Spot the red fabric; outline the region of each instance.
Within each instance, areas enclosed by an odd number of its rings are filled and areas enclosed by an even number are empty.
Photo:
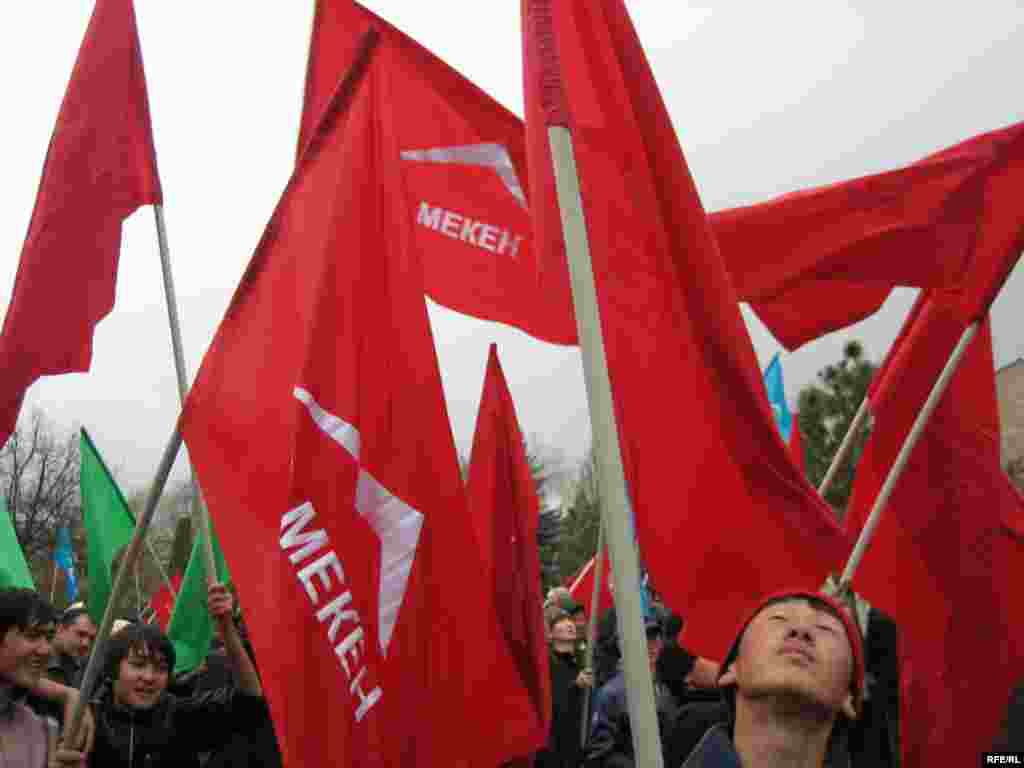
[[[491,622],[478,622],[479,637],[490,629],[499,633],[487,687],[494,693],[500,692],[502,729],[499,750],[503,760],[528,756],[547,744],[551,717],[551,696],[547,639],[544,624],[537,535],[539,502],[512,400],[497,355],[496,346],[491,346],[472,450],[467,489],[469,512],[481,547],[483,564],[478,580],[492,586],[497,614]]]
[[[1016,232],[1014,214],[1004,203],[1015,199],[1020,174],[1014,159],[1021,125],[974,138],[901,169],[791,194],[764,203],[717,212],[708,217],[740,300],[750,302],[762,321],[789,349],[875,313],[895,286],[960,286],[966,266],[975,261],[1007,267],[999,249]],[[493,169],[461,163],[406,160],[404,164],[406,212],[423,259],[425,291],[438,303],[465,314],[514,325],[541,339],[564,345],[577,343],[568,276],[534,253],[558,247],[558,241],[544,241],[561,227],[557,209],[532,207],[533,222]],[[522,122],[425,49],[351,0],[318,0],[311,44],[300,148],[350,57],[359,33],[372,18],[401,49],[408,90],[404,93],[410,114],[433,116],[428,120],[410,120],[403,126],[402,151],[492,143],[508,150],[510,175],[532,196],[555,194],[551,177],[527,179]],[[460,216],[451,220],[449,233],[421,226],[417,217],[422,202]],[[993,246],[972,257],[975,223],[984,208]],[[480,244],[483,223],[522,241],[514,248],[500,249],[502,233]],[[541,110],[558,109],[556,78],[542,84]],[[988,184],[998,193],[991,204],[982,202]],[[458,238],[467,219],[471,241]],[[553,51],[554,36],[541,43]],[[566,122],[564,108],[556,122]]]
[[[965,291],[965,311],[972,318],[984,313],[1024,247],[1024,214],[1016,203],[1024,186],[1024,123],[971,138],[904,168],[789,194],[760,204],[716,212],[709,217],[740,294],[788,349],[867,317],[881,306],[893,286],[901,285]]]
[[[143,68],[133,6],[130,0],[98,0],[78,55],[49,146],[37,197],[0,339],[0,367],[4,372],[0,396],[0,446],[14,430],[25,392],[39,377],[90,369],[93,327],[113,309],[122,223],[138,206],[161,201]]]
[[[243,602],[266,607],[248,616],[252,639],[287,766],[496,766],[495,741],[501,718],[489,717],[502,694],[484,684],[493,649],[478,640],[477,629],[495,610],[479,578],[478,548],[470,526],[417,266],[394,189],[398,181],[396,130],[404,84],[396,53],[385,37],[374,45],[370,34],[306,148],[207,353],[183,412],[181,426]],[[360,714],[361,696],[380,689],[380,697]],[[323,561],[321,576],[307,571],[305,587],[299,574]],[[302,510],[311,518],[298,533]],[[332,552],[339,569],[324,560]]]
[[[793,412],[792,416],[793,420],[791,434],[788,446],[789,450],[794,462],[802,475],[806,476],[806,459],[802,442],[802,434],[799,423],[799,413]]]
[[[589,618],[594,588],[595,575],[594,571],[596,558],[591,558],[576,574],[572,576],[566,586],[567,586],[574,600],[583,607],[586,614]],[[613,596],[608,588],[608,576],[610,564],[607,552],[605,550],[602,568],[602,581],[600,594],[598,600],[598,616],[603,615],[605,611],[612,607],[614,603]]]
[[[416,42],[351,0],[318,0],[311,44],[300,143],[304,141],[351,55],[354,41],[371,21],[395,50],[395,66],[402,79],[401,106],[405,117],[396,127],[402,179],[396,189],[402,204],[402,225],[410,231],[409,246],[417,248],[422,257],[424,290],[435,301],[454,310],[482,318],[515,325],[538,338],[561,345],[575,343],[575,326],[566,274],[546,275],[536,261],[530,235],[530,219],[523,192],[527,187],[523,126],[517,117]]]
[[[537,4],[525,2],[526,115],[535,228],[546,269],[566,271],[540,86],[559,75],[572,130],[608,364],[640,548],[655,587],[672,609],[688,618],[684,641],[694,653],[720,659],[730,645],[734,628],[763,595],[790,584],[816,590],[847,549],[841,528],[787,455],[767,400],[759,369],[732,287],[659,93],[622,2],[570,2],[550,4],[550,30],[557,59],[537,53]],[[666,451],[666,434],[680,438]]]
[[[904,730],[905,756],[909,767],[967,762],[992,743],[1011,686],[1024,672],[1024,655],[1013,638],[1024,617],[1024,610],[1006,588],[1020,578],[1024,555],[1024,540],[1014,534],[1024,516],[1024,504],[999,465],[999,426],[989,328],[987,319],[966,353],[914,451],[886,507],[853,583],[856,590],[896,619],[904,636],[903,662],[913,669],[905,677],[904,696],[913,700]],[[915,306],[882,374],[881,384],[872,394],[873,430],[859,464],[848,518],[852,534],[859,533],[904,439],[965,326],[958,297],[925,294]]]
[[[156,619],[162,629],[166,632],[174,606],[174,596],[166,583],[162,583],[157,591],[150,599],[150,604],[156,615]],[[180,571],[171,576],[171,585],[176,595],[180,591],[183,575]]]

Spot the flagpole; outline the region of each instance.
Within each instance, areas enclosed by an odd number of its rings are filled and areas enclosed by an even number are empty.
[[[153,208],[155,217],[157,234],[172,343],[172,347],[180,399],[183,407],[187,396],[188,388],[176,297],[170,263],[169,248],[162,204],[155,204]],[[190,463],[190,479],[193,490],[191,515],[201,538],[201,549],[206,567],[207,581],[211,584],[217,582],[217,572],[214,558],[208,512],[202,500],[201,493],[194,471]]]
[[[55,593],[56,589],[57,575],[58,565],[56,559],[54,561],[53,574],[51,584],[50,599],[50,603],[53,604],[55,600]]]
[[[895,460],[875,501],[868,518],[843,571],[839,586],[840,595],[849,590],[854,576],[872,538],[883,510],[910,457],[912,451],[918,441],[977,331],[980,324],[976,320],[965,329],[917,417]]]
[[[112,588],[85,670],[78,698],[66,724],[63,744],[76,744],[86,703],[91,701],[101,675],[107,643],[109,639],[117,605],[128,585],[128,574],[139,558],[145,537],[154,516],[157,505],[182,442],[181,433],[176,429],[166,447],[148,495],[143,513],[136,521],[136,526],[116,574]]]
[[[616,585],[615,600],[619,632],[623,653],[623,671],[628,692],[627,700],[636,764],[649,768],[663,768],[663,759],[657,721],[652,673],[649,665],[639,591],[640,580],[637,548],[629,514],[629,504],[603,340],[588,239],[571,134],[565,126],[554,125],[547,127],[563,229],[592,427],[602,522],[607,537],[612,570]]]
[[[869,397],[865,395],[828,469],[818,488],[819,496],[824,497],[844,460],[854,445],[856,437],[869,413]]]
[[[590,610],[587,634],[587,642],[585,656],[585,669],[593,670],[595,651],[597,616],[599,608],[603,574],[604,530],[599,517],[598,526],[597,550],[594,559],[593,588],[590,603]],[[583,693],[583,701],[581,721],[581,747],[585,747],[589,731],[589,710],[592,688],[586,688]]]

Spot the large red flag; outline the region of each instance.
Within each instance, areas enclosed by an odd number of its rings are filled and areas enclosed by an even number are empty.
[[[999,427],[989,326],[985,319],[930,420],[886,507],[853,583],[856,589],[897,619],[903,636],[904,697],[915,697],[900,728],[908,767],[969,761],[991,743],[1012,684],[1024,671],[1024,654],[1016,647],[1014,635],[1024,613],[1007,588],[1024,575],[1024,542],[1019,535],[1024,514],[1022,500],[999,465]],[[858,467],[848,521],[853,535],[859,532],[906,435],[965,326],[959,297],[930,293],[920,296],[870,393],[874,427]],[[984,659],[985,674],[976,672],[978,659]]]
[[[300,139],[301,148],[350,57],[359,33],[371,19],[400,47],[407,88],[403,94],[409,114],[421,116],[402,125],[406,214],[422,256],[425,291],[441,305],[481,318],[515,325],[540,339],[572,345],[576,338],[568,278],[536,255],[536,240],[557,229],[559,222],[533,207],[533,223],[524,209],[532,187],[527,178],[522,124],[517,118],[421,46],[351,0],[318,0],[311,44]],[[750,302],[763,322],[789,348],[874,314],[896,284],[925,287],[955,284],[970,256],[966,242],[982,209],[983,176],[999,171],[1002,187],[1020,186],[1020,172],[1008,158],[1021,154],[1011,146],[1024,127],[1016,126],[974,138],[901,169],[791,194],[765,203],[718,212],[709,217],[740,300]],[[998,206],[995,219],[1002,222],[1009,211]]]
[[[253,607],[248,619],[274,721],[288,766],[494,766],[493,717],[483,718],[503,692],[489,689],[484,676],[493,651],[477,638],[476,626],[494,611],[479,580],[478,548],[470,527],[421,286],[395,188],[400,169],[394,125],[401,118],[403,81],[392,46],[369,31],[297,166],[205,358],[182,416],[182,428],[243,601]]]
[[[113,309],[122,223],[138,206],[162,201],[156,164],[143,66],[133,6],[130,0],[97,0],[55,124],[0,341],[0,369],[4,370],[0,396],[0,446],[13,433],[26,389],[41,376],[88,370],[91,360],[93,327]]]
[[[495,344],[491,346],[472,450],[467,487],[469,512],[481,546],[482,571],[477,578],[492,586],[497,614],[490,622],[479,621],[479,634],[492,630],[499,634],[489,679],[491,690],[501,692],[501,713],[500,756],[504,759],[527,756],[546,745],[551,717],[551,701],[548,652],[542,608],[543,600],[537,534],[539,503],[512,400],[497,355]]]
[[[573,136],[616,414],[641,553],[655,586],[674,610],[688,617],[686,645],[704,656],[723,657],[744,612],[764,593],[789,584],[817,588],[846,551],[843,530],[786,453],[765,394],[760,371],[730,282],[666,111],[631,23],[621,2],[526,2],[524,8],[527,131],[534,230],[547,269],[567,270],[548,145],[548,126],[568,125]]]
[[[566,275],[544,273],[533,252],[526,196],[525,153],[522,121],[418,43],[350,0],[317,0],[300,135],[300,147],[306,139],[342,70],[347,66],[355,40],[368,23],[376,25],[395,52],[395,67],[404,82],[400,94],[404,119],[395,127],[401,159],[401,185],[396,188],[402,211],[401,225],[410,231],[409,243],[421,253],[424,291],[435,301],[456,311],[517,326],[540,339],[561,344],[575,343],[575,328]]]
[[[1024,244],[1024,215],[1015,203],[1024,188],[1024,123],[976,136],[904,168],[793,193],[762,203],[713,213],[709,217],[739,293],[789,349],[874,313],[895,285],[957,289],[973,281],[972,298],[983,305],[995,282],[1001,283]]]

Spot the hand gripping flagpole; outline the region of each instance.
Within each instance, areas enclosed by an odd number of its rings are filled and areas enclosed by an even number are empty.
[[[100,677],[103,662],[114,619],[115,609],[129,585],[134,566],[138,562],[143,544],[168,477],[182,442],[181,432],[176,429],[164,451],[142,515],[136,522],[136,526],[116,574],[110,595],[85,670],[78,698],[65,728],[63,744],[70,745],[77,743],[77,738],[86,704],[91,700]]]
[[[880,519],[881,514],[917,443],[979,327],[979,322],[975,321],[965,329],[918,415],[893,464],[879,493],[842,574],[839,586],[840,595],[849,591],[854,576],[865,553]]]
[[[174,360],[180,399],[183,407],[188,391],[188,387],[175,290],[170,265],[169,249],[162,204],[154,204],[154,211],[171,336]],[[213,550],[211,532],[208,512],[202,500],[201,491],[190,464],[191,483],[193,491],[191,503],[191,516],[200,536],[203,561],[206,567],[207,583],[212,584],[217,581],[217,573]]]
[[[598,613],[601,593],[604,559],[604,528],[601,522],[599,507],[597,550],[593,562],[593,589],[591,594],[589,619],[586,642],[585,661],[585,668],[593,671]],[[589,733],[589,709],[592,696],[592,686],[584,689],[581,722],[581,747],[585,746]]]
[[[592,265],[571,135],[568,129],[559,125],[550,125],[548,134],[568,262],[592,427],[602,520],[616,585],[615,602],[623,654],[623,670],[628,693],[627,700],[636,764],[645,768],[662,768],[663,762],[656,712],[653,680],[648,660],[639,589],[640,579],[637,549],[628,510],[629,504],[603,340]]]

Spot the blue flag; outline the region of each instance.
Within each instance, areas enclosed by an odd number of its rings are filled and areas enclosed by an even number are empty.
[[[784,442],[789,444],[793,426],[793,418],[786,401],[783,380],[782,368],[778,353],[776,353],[763,375],[769,401]]]
[[[78,595],[77,581],[70,533],[70,529],[66,525],[58,528],[54,553],[54,559],[58,567],[64,572],[68,602],[73,603]]]

